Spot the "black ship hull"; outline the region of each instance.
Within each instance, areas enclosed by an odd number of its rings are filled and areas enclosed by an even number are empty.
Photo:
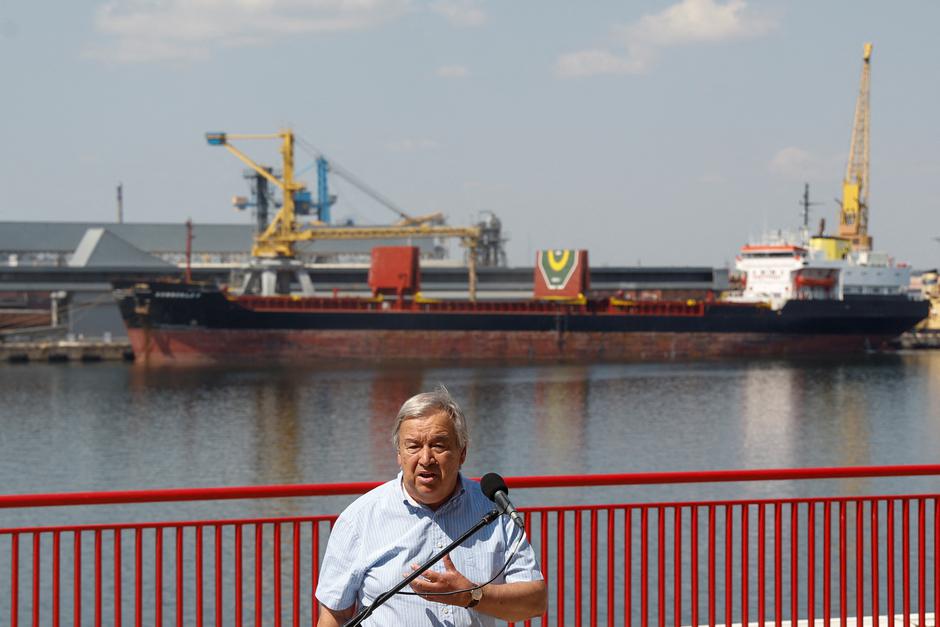
[[[509,362],[624,361],[703,358],[742,355],[779,355],[839,353],[881,348],[926,316],[929,304],[900,297],[859,297],[843,300],[792,300],[778,311],[759,304],[698,301],[677,302],[600,300],[577,303],[524,301],[454,302],[381,301],[349,298],[234,297],[212,286],[166,282],[117,287],[119,303],[138,361],[149,363],[201,363],[240,359],[284,361],[412,361]]]

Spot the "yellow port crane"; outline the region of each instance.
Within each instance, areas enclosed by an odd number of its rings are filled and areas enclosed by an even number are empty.
[[[863,251],[872,250],[872,239],[868,232],[868,196],[869,178],[870,76],[871,43],[865,43],[864,48],[860,88],[856,104],[849,156],[843,185],[839,229],[839,236],[849,240],[854,250]]]
[[[329,227],[321,223],[301,225],[297,219],[298,213],[306,213],[313,202],[310,193],[304,184],[294,179],[294,134],[290,129],[271,134],[229,134],[222,132],[205,133],[208,145],[223,146],[252,169],[282,190],[283,198],[281,207],[265,230],[256,234],[252,249],[252,257],[289,261],[296,259],[296,243],[315,240],[339,240],[432,237],[456,237],[467,250],[469,299],[476,300],[476,260],[481,231],[479,227],[457,227],[430,224],[439,216],[435,214],[415,218],[402,214],[404,224],[388,226],[344,227]],[[258,139],[281,139],[282,177],[278,178],[231,144],[232,140],[253,140]]]

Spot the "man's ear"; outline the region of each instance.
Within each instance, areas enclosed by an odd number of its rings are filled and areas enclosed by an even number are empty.
[[[461,452],[460,457],[460,464],[462,465],[465,461],[467,453],[467,447],[464,447]]]

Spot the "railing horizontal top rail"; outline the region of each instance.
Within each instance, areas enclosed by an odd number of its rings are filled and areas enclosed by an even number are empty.
[[[506,483],[511,489],[651,485],[829,479],[925,476],[940,476],[940,464],[919,464],[913,465],[838,467],[779,469],[722,470],[576,475],[561,475],[506,477]],[[270,499],[302,497],[352,495],[365,493],[382,483],[371,481],[321,484],[302,484],[267,486],[248,486],[158,489],[10,495],[0,495],[0,509],[69,506],[108,505],[146,503],[205,501],[248,499]]]

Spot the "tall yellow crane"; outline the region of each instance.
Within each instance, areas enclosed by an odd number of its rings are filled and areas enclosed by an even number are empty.
[[[280,257],[291,258],[295,257],[294,244],[298,240],[299,226],[296,219],[298,202],[309,202],[310,196],[304,184],[294,180],[294,135],[289,130],[274,134],[245,134],[205,133],[208,145],[223,146],[260,175],[281,189],[283,196],[282,206],[265,230],[256,235],[251,254],[256,257]],[[283,168],[282,178],[275,177],[268,169],[261,166],[232,144],[230,140],[255,140],[258,139],[282,139],[281,153]]]
[[[311,195],[304,184],[294,179],[294,133],[288,129],[274,134],[230,134],[219,132],[205,134],[209,145],[223,146],[248,166],[282,190],[283,196],[282,206],[265,230],[256,235],[252,249],[252,257],[289,261],[296,257],[295,245],[299,242],[328,239],[332,240],[437,237],[456,237],[467,250],[470,300],[476,300],[476,260],[481,231],[479,227],[455,227],[431,224],[436,215],[411,218],[412,223],[392,226],[348,227],[328,227],[321,224],[300,224],[297,219],[298,208],[312,204]],[[251,140],[256,139],[281,139],[282,178],[274,175],[231,144],[231,140]]]
[[[870,61],[872,50],[872,43],[865,43],[863,54],[863,63],[859,93],[857,99],[848,161],[843,185],[839,229],[839,236],[850,240],[853,249],[860,251],[872,250],[872,239],[868,232],[868,212],[870,112]]]

